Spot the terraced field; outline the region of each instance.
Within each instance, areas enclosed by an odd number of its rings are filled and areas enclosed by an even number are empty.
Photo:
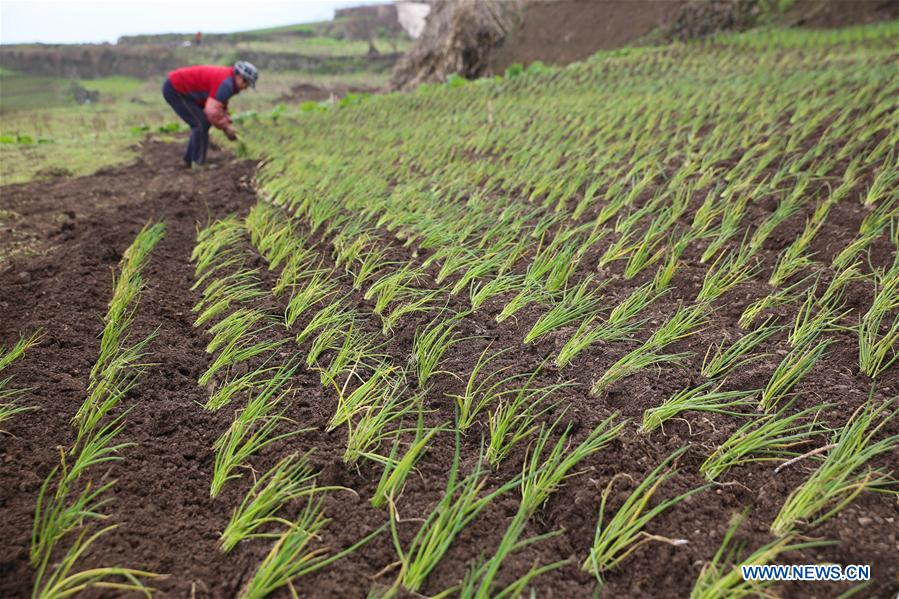
[[[3,594],[45,596],[83,584],[159,590],[164,596],[316,596],[604,597],[893,596],[899,588],[896,457],[899,446],[899,198],[898,23],[829,32],[774,31],[716,37],[700,43],[606,53],[564,69],[537,67],[478,82],[459,81],[246,124],[243,150],[260,163],[230,162],[200,174],[174,172],[176,149],[148,143],[142,163],[122,170],[124,198],[88,212],[78,201],[114,184],[119,170],[81,181],[62,205],[79,206],[74,225],[41,257],[15,256],[2,273],[4,388],[17,388],[0,443],[0,504],[10,514],[0,531],[15,546],[0,555]],[[743,581],[740,564],[869,564],[870,581],[772,583]],[[65,182],[4,189],[40,239],[55,205],[46,200],[26,214],[30,198],[60,195]]]

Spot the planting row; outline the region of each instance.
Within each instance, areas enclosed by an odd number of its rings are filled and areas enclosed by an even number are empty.
[[[32,597],[51,598],[70,596],[90,587],[137,591],[149,596],[153,590],[145,582],[159,576],[154,573],[116,565],[84,568],[80,562],[90,547],[119,524],[103,525],[110,516],[107,508],[112,499],[115,480],[108,480],[104,469],[121,460],[120,451],[130,444],[117,441],[126,425],[129,407],[121,404],[147,367],[143,362],[155,333],[136,339],[131,330],[144,285],[141,272],[153,249],[164,235],[164,224],[146,224],[123,255],[101,332],[99,354],[89,374],[86,397],[71,420],[75,439],[67,450],[59,445],[59,463],[44,480],[37,497],[29,558],[36,571]],[[12,356],[40,340],[35,336],[18,344],[8,356]],[[62,438],[69,437],[64,431],[59,431]]]

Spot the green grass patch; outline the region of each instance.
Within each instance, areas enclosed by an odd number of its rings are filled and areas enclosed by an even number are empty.
[[[133,94],[149,83],[147,81],[127,76],[111,76],[102,78],[78,81],[78,84],[88,90],[100,92],[101,103],[110,96],[116,99]]]

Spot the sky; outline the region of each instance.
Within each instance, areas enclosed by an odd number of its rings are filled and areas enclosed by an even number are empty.
[[[220,0],[155,0],[0,0],[0,43],[7,44],[40,42],[47,43],[114,43],[121,35],[179,32],[191,33],[198,31],[212,33],[239,31],[331,19],[336,8],[386,2],[387,0],[257,0],[248,1]]]

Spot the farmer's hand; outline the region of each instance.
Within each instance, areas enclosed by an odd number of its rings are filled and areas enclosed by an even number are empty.
[[[239,138],[238,137],[235,131],[231,130],[226,130],[225,133],[227,137],[230,141],[235,141]]]

